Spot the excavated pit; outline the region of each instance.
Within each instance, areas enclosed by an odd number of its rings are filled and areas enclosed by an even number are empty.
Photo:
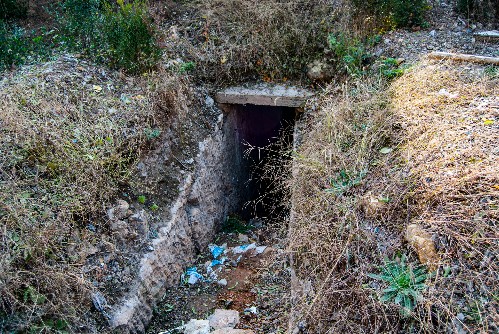
[[[253,202],[265,193],[270,184],[264,174],[268,171],[268,165],[284,163],[279,153],[273,153],[263,148],[283,142],[293,146],[293,133],[300,108],[312,94],[305,90],[293,87],[257,85],[250,87],[237,87],[226,89],[215,96],[216,105],[208,96],[205,103],[211,108],[219,109],[220,113],[214,132],[199,144],[199,153],[196,158],[194,170],[186,174],[179,188],[179,195],[170,209],[169,215],[165,216],[157,238],[152,241],[153,250],[143,256],[139,266],[139,274],[128,295],[109,312],[109,322],[111,327],[123,333],[143,333],[152,317],[155,305],[168,288],[178,284],[181,275],[192,262],[196,254],[207,247],[214,237],[216,231],[229,214],[238,213],[245,218],[266,217],[270,215],[268,208],[273,206],[271,202],[279,202],[279,195],[263,200],[257,205],[244,206],[244,203]]]

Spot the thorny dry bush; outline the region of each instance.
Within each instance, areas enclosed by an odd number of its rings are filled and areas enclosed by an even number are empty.
[[[497,232],[499,184],[497,169],[499,165],[498,141],[499,89],[497,74],[477,66],[423,62],[393,83],[386,93],[375,85],[358,83],[344,87],[341,93],[326,92],[315,107],[317,111],[303,122],[307,130],[294,162],[292,183],[293,206],[289,248],[296,270],[294,303],[292,328],[299,325],[310,333],[343,332],[454,332],[497,332],[498,316],[498,236]],[[402,316],[397,305],[379,301],[379,291],[386,287],[368,277],[368,273],[378,273],[384,259],[406,253],[413,264],[418,264],[418,257],[404,242],[405,227],[411,223],[418,223],[432,234],[439,256],[438,267],[427,281],[423,297],[409,317]]]
[[[306,73],[306,65],[321,57],[326,46],[328,34],[342,17],[344,2],[340,0],[300,1],[285,0],[281,1],[271,0],[256,1],[246,0],[210,0],[191,3],[191,12],[177,17],[165,37],[166,52],[172,58],[180,57],[184,62],[191,61],[196,64],[196,72],[201,80],[223,84],[228,84],[251,78],[276,81],[294,78],[303,79]]]
[[[0,198],[0,331],[17,330],[25,331],[62,330],[77,332],[84,329],[76,326],[91,320],[89,312],[92,304],[88,293],[104,278],[95,277],[96,271],[82,271],[90,256],[102,247],[116,249],[104,211],[128,185],[138,160],[144,152],[155,146],[155,138],[166,129],[176,110],[173,106],[186,83],[161,73],[139,78],[132,78],[90,66],[77,58],[64,57],[57,61],[26,68],[0,82]]]

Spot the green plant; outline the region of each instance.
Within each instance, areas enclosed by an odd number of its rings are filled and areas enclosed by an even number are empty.
[[[405,71],[403,69],[399,68],[399,63],[397,59],[391,58],[387,58],[383,60],[382,59],[380,67],[380,71],[382,75],[389,79],[393,79],[397,77],[402,75]]]
[[[345,170],[341,170],[335,178],[330,178],[330,186],[332,187],[326,189],[325,192],[332,193],[338,195],[340,195],[347,191],[351,188],[360,184],[362,180],[366,175],[368,171],[362,171],[358,173],[350,173]]]
[[[103,26],[105,38],[108,47],[107,53],[113,67],[125,69],[127,72],[136,73],[142,72],[155,66],[160,57],[161,52],[155,42],[151,19],[149,18],[145,1],[141,0],[134,0],[133,2],[125,4],[123,0],[118,0],[118,9],[106,3],[104,6],[103,21]]]
[[[428,276],[425,266],[418,266],[414,267],[410,265],[406,264],[406,255],[400,256],[402,257],[391,260],[386,259],[384,265],[380,267],[382,273],[378,274],[368,274],[369,277],[380,280],[389,284],[388,288],[384,289],[380,301],[385,302],[392,301],[396,304],[402,307],[401,312],[404,316],[408,316],[414,309],[417,303],[422,298],[421,291],[425,290],[426,286],[425,282]]]
[[[0,72],[7,69],[14,65],[21,65],[31,60],[35,60],[48,58],[51,54],[51,45],[46,41],[48,34],[44,29],[41,29],[41,34],[35,35],[32,31],[28,31],[14,24],[10,24],[0,19]]]
[[[121,0],[117,1],[117,6],[102,0],[67,0],[62,3],[56,16],[62,33],[62,40],[67,47],[82,51],[95,60],[100,62],[107,61],[112,67],[122,69],[130,73],[138,73],[143,72],[155,66],[161,55],[161,51],[155,42],[155,34],[150,17],[148,15],[146,2],[142,0],[135,0],[126,4]]]
[[[328,43],[340,70],[345,70],[348,74],[356,76],[364,73],[364,63],[370,58],[370,54],[365,49],[362,43],[357,39],[342,33],[333,33],[328,36]]]
[[[242,218],[237,215],[229,215],[225,220],[222,226],[222,230],[225,232],[234,233],[232,232],[240,233],[244,233],[248,232],[251,228]]]
[[[179,69],[179,73],[183,74],[187,72],[189,72],[195,69],[195,63],[193,62],[186,62],[181,64]]]
[[[151,129],[152,128],[148,128],[144,130],[146,136],[148,140],[151,140],[159,137],[161,133],[161,130],[157,128]]]
[[[146,200],[146,197],[143,195],[139,195],[137,199],[138,203],[143,204],[145,204]]]
[[[497,77],[499,76],[499,66],[490,65],[485,68],[484,73],[488,76],[492,78]]]
[[[160,208],[159,207],[158,205],[154,203],[154,204],[151,205],[150,208],[152,211],[156,211]]]

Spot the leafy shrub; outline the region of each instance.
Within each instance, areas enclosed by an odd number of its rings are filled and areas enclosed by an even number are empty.
[[[27,14],[28,4],[28,0],[0,0],[0,19],[14,19],[25,18]]]
[[[60,4],[59,10],[56,14],[56,18],[59,23],[61,32],[62,40],[68,47],[94,52],[99,49],[105,47],[102,45],[101,34],[98,28],[102,26],[102,13],[101,15],[102,8],[100,0],[66,0]]]
[[[419,266],[414,268],[410,265],[405,264],[406,256],[403,254],[401,258],[392,260],[385,260],[385,264],[381,268],[381,274],[368,274],[369,277],[384,281],[389,284],[389,287],[383,290],[383,293],[380,299],[383,302],[392,301],[396,304],[402,306],[402,314],[408,316],[414,309],[416,304],[421,298],[421,291],[425,290],[426,288],[425,282],[428,277],[425,266]]]
[[[421,25],[425,24],[424,15],[429,8],[427,0],[352,0],[352,3],[360,14],[374,15],[378,21],[378,25],[384,28],[407,27]]]
[[[160,56],[160,50],[155,43],[154,34],[151,21],[148,15],[146,3],[141,0],[135,0],[129,4],[119,0],[117,5],[112,5],[107,2],[99,0],[66,0],[60,7],[57,17],[60,24],[64,42],[68,47],[84,52],[97,61],[107,60],[112,67],[122,69],[130,73],[139,73],[154,67]]]
[[[6,70],[13,65],[19,65],[25,63],[29,58],[34,59],[39,59],[48,57],[51,52],[48,44],[46,43],[44,33],[40,35],[35,35],[31,32],[28,32],[24,29],[12,24],[8,24],[2,20],[0,20],[0,71]]]
[[[124,4],[122,0],[118,1],[119,7],[115,10],[110,4],[105,4],[105,8],[103,16],[104,29],[104,33],[108,48],[107,53],[113,67],[126,69],[128,72],[137,73],[153,67],[156,63],[160,55],[160,51],[155,42],[151,22],[147,14],[147,8],[144,1],[136,0],[128,4]]]

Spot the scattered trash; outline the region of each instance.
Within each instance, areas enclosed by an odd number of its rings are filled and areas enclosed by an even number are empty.
[[[258,312],[256,306],[252,306],[252,307],[244,309],[244,314],[246,315],[253,314],[257,314]]]
[[[216,259],[222,254],[225,252],[225,248],[227,248],[223,246],[219,246],[212,244],[208,246],[210,251],[211,252],[214,259]]]
[[[238,235],[238,239],[240,242],[244,242],[245,243],[249,242],[249,239],[247,235],[239,233]]]
[[[190,267],[192,268],[188,268],[184,277],[187,276],[189,277],[187,282],[192,285],[196,284],[199,280],[204,280],[204,277],[197,271],[197,267]]]
[[[246,252],[257,247],[255,243],[254,243],[247,245],[243,245],[236,247],[233,248],[232,251],[235,254],[241,254]]]
[[[217,284],[222,286],[226,286],[228,283],[226,279],[222,279],[218,281],[217,280]]]
[[[227,258],[224,257],[219,260],[212,260],[210,264],[211,268],[212,267],[219,265],[223,265],[227,259]]]
[[[264,252],[267,247],[268,246],[259,246],[255,248],[255,250],[256,254],[260,254]]]

